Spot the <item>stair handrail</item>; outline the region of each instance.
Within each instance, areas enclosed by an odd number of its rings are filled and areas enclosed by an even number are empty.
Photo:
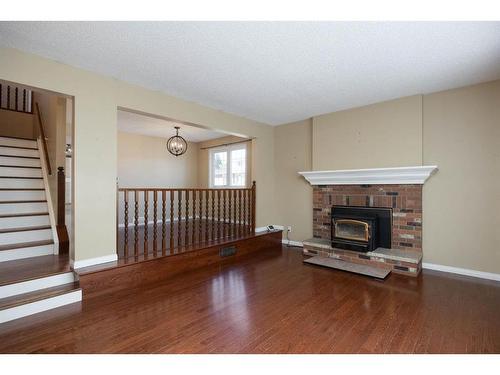
[[[44,151],[45,158],[47,165],[47,171],[49,175],[52,175],[52,171],[50,163],[50,161],[48,153],[47,138],[45,136],[44,128],[41,113],[38,102],[35,103],[35,108],[37,113],[37,117],[39,126],[39,130],[42,143],[43,153]]]

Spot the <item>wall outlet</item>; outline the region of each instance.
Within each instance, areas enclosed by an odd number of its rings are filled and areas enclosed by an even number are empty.
[[[287,232],[292,232],[292,227],[290,226],[287,227]]]

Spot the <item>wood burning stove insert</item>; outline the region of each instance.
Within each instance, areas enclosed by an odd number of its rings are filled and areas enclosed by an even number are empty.
[[[333,206],[331,212],[331,233],[332,247],[363,252],[372,251],[379,247],[387,248],[391,248],[392,226],[392,208],[363,207],[341,206]]]

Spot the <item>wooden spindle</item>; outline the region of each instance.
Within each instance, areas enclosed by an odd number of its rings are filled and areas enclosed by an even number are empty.
[[[195,243],[196,223],[196,192],[194,189],[192,192],[192,215],[191,230],[192,234],[191,239],[192,243]]]
[[[175,191],[173,190],[169,190],[170,196],[170,241],[169,254],[173,254],[174,244],[174,195]]]
[[[157,255],[157,201],[158,197],[157,195],[158,191],[154,189],[153,194],[153,249],[154,257],[158,256]]]
[[[189,190],[186,190],[185,193],[185,206],[186,210],[185,215],[185,245],[188,246],[189,244]]]
[[[237,197],[236,193],[237,194],[236,190],[234,190],[232,191],[233,195],[233,200],[234,204],[233,205],[233,218],[232,233],[233,237],[236,237],[237,233],[236,234],[237,218]]]
[[[3,86],[0,82],[0,108],[3,108],[3,100],[2,102],[3,96]]]
[[[221,194],[221,190],[218,189],[217,192],[217,239],[220,239],[221,235]]]
[[[203,191],[201,190],[198,191],[199,207],[199,214],[198,212],[199,220],[198,222],[200,224],[198,225],[199,231],[198,242],[201,243],[202,241],[202,217],[203,199]]]
[[[23,101],[22,110],[23,112],[27,112],[26,101],[26,89],[23,89]]]
[[[214,232],[215,226],[214,228],[215,218],[215,199],[214,201],[215,190],[211,190],[211,204],[212,208],[211,217],[211,240],[214,240],[215,234],[215,230]]]
[[[162,190],[162,256],[166,256],[166,190]]]
[[[139,233],[138,235],[139,221],[139,192],[135,189],[134,196],[134,204],[135,208],[134,217],[134,253],[135,257],[138,257],[138,241]]]
[[[11,100],[10,95],[11,97],[10,92],[10,87],[11,86],[7,85],[7,101],[6,105],[7,104],[6,108],[8,109],[12,109],[10,107],[10,98]]]
[[[241,214],[242,212],[241,207],[242,203],[241,198],[241,189],[238,189],[237,193],[238,193],[238,227],[237,231],[238,233],[238,237],[241,236],[241,231],[242,226],[241,218],[242,220]]]
[[[177,222],[178,229],[177,248],[177,252],[181,252],[180,251],[182,240],[181,238],[182,234],[181,226],[182,220],[182,190],[178,190],[178,224]]]
[[[124,189],[124,257],[128,259],[128,228],[129,214],[128,191]]]
[[[230,188],[228,191],[228,237],[232,237],[232,191]]]
[[[148,195],[148,190],[144,190],[144,244],[143,253],[146,258],[148,255],[148,212],[149,208]]]
[[[243,199],[243,234],[246,235],[247,233],[247,229],[246,212],[246,208],[247,210],[246,203],[247,199],[246,197],[247,193],[247,189],[243,189],[242,191]]]
[[[209,225],[208,227],[209,219],[209,190],[205,190],[205,224],[204,222],[205,230],[205,242],[208,242],[209,238]]]
[[[18,87],[16,87],[15,90],[15,105],[14,107],[17,112],[18,110],[18,100],[19,102],[18,98],[19,100],[18,91]]]

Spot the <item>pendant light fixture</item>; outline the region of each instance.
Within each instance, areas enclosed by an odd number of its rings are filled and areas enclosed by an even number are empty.
[[[187,150],[187,143],[185,139],[183,137],[179,136],[179,131],[180,127],[176,126],[175,127],[176,131],[176,135],[169,138],[167,142],[167,149],[172,155],[176,156],[176,157],[184,154]]]

